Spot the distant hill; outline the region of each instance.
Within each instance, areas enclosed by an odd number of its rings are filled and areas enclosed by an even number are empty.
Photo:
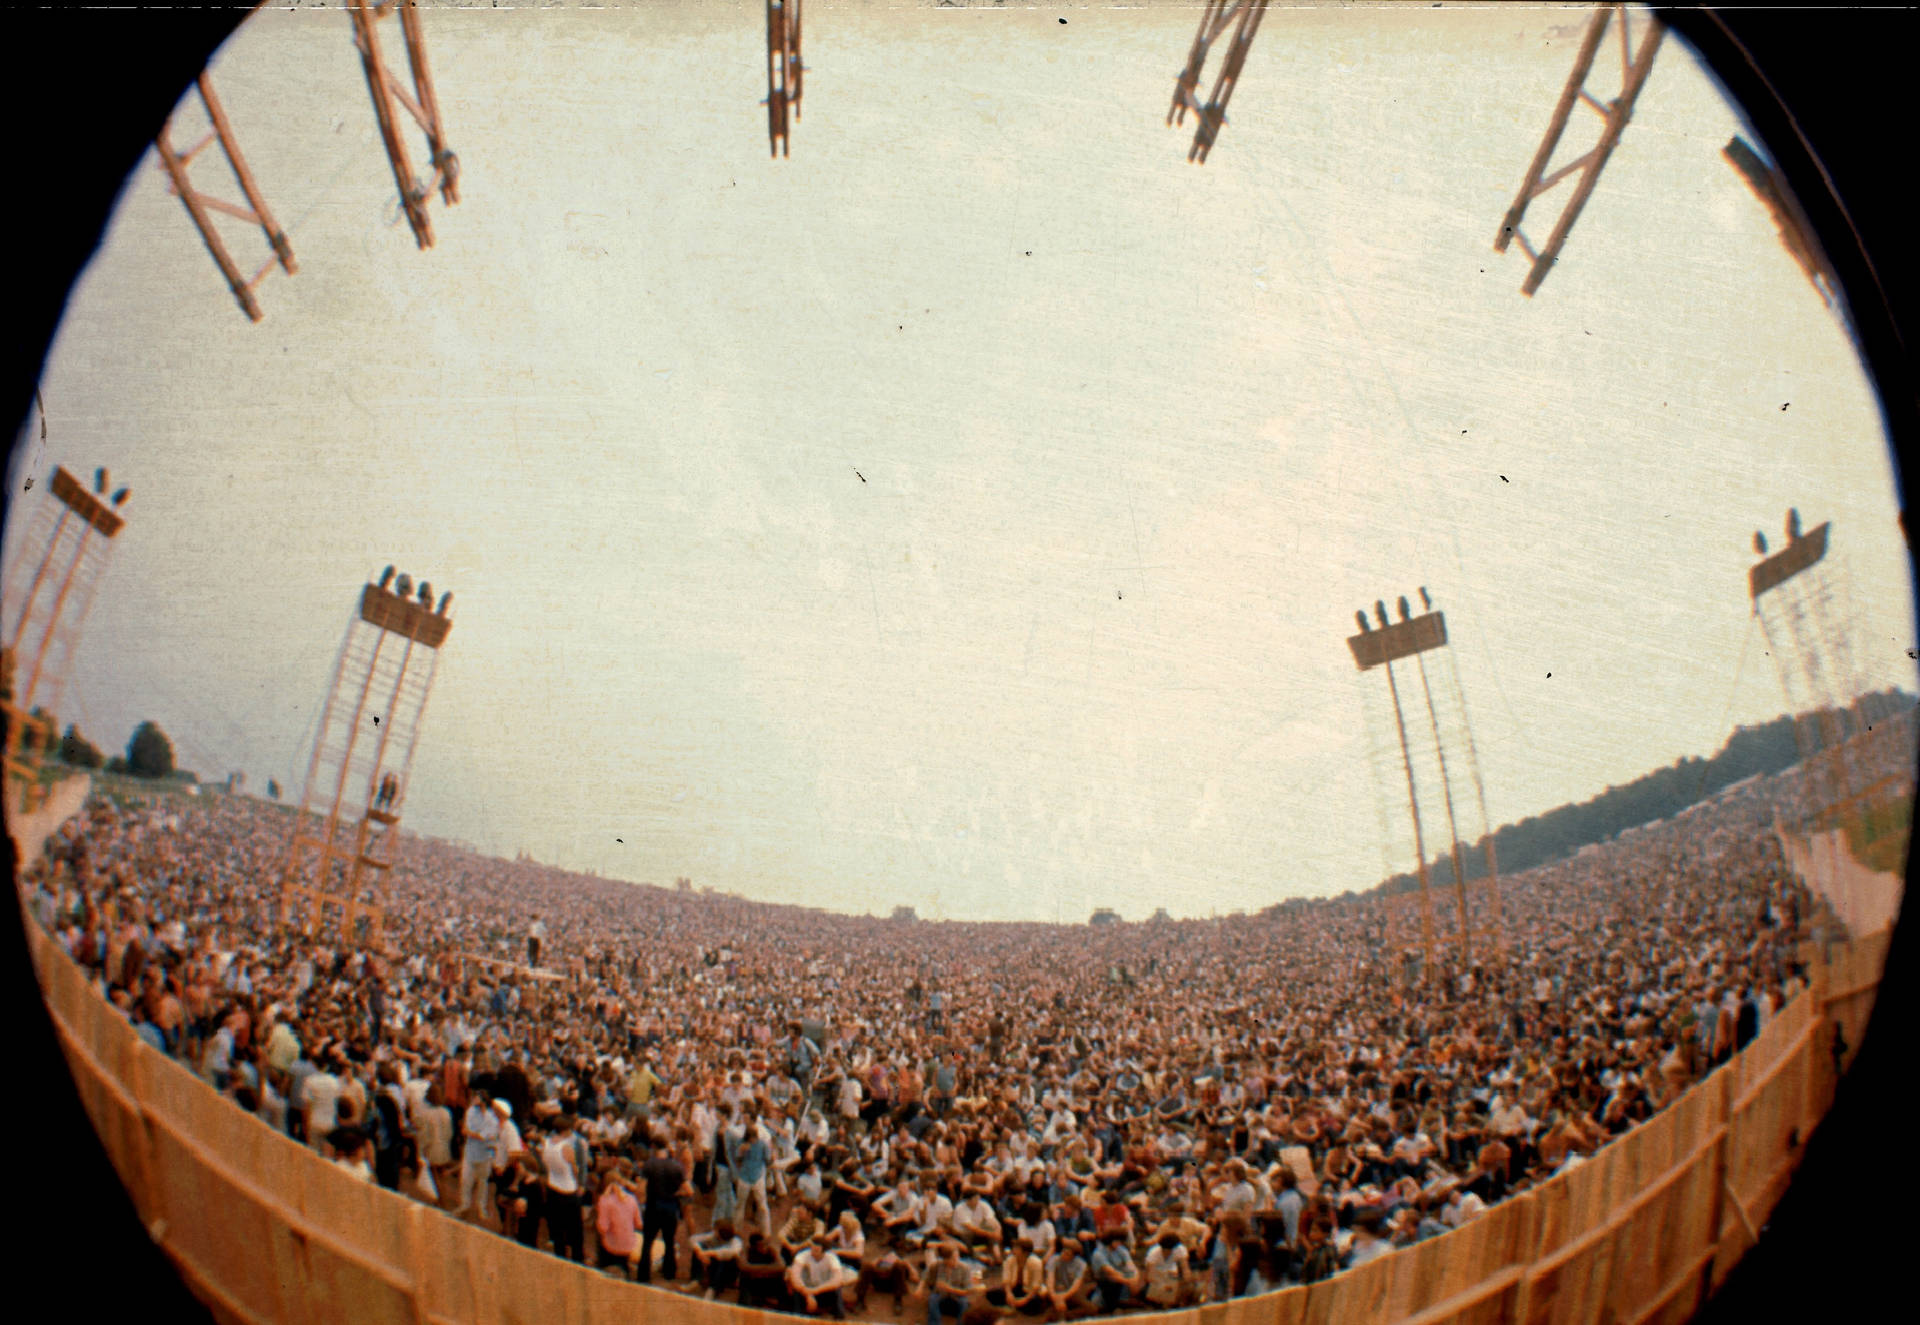
[[[1783,715],[1765,724],[1739,727],[1711,759],[1688,757],[1578,804],[1568,804],[1499,828],[1492,837],[1501,874],[1516,873],[1571,856],[1585,846],[1607,841],[1624,831],[1673,816],[1748,778],[1785,771],[1821,745],[1818,714]],[[1920,697],[1891,688],[1864,696],[1850,709],[1836,713],[1842,740],[1915,708]],[[1480,842],[1463,843],[1468,881],[1485,876],[1485,854]],[[1366,893],[1396,894],[1418,888],[1417,875],[1403,872]],[[1454,883],[1451,858],[1444,852],[1428,864],[1432,886]]]

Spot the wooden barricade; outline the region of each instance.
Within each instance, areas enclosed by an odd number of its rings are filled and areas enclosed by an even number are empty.
[[[317,1325],[534,1325],[556,1319],[610,1325],[641,1318],[660,1325],[772,1325],[769,1314],[618,1281],[464,1223],[356,1177],[230,1104],[191,1071],[150,1048],[29,915],[24,924],[47,1006],[86,1110],[148,1229],[219,1319],[241,1325],[290,1320]],[[1606,1319],[1623,1325],[1688,1319],[1754,1241],[1791,1178],[1808,1138],[1832,1098],[1832,1024],[1856,1045],[1868,1019],[1891,935],[1883,932],[1813,955],[1813,987],[1771,1019],[1752,1044],[1657,1115],[1582,1162],[1451,1232],[1313,1285],[1151,1317],[1174,1325],[1327,1325],[1351,1321],[1400,1321],[1420,1325],[1542,1325]]]

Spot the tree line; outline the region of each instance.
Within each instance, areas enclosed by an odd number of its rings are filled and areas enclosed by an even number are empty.
[[[1892,688],[1863,696],[1849,708],[1780,716],[1764,724],[1739,726],[1711,758],[1687,757],[1580,803],[1564,805],[1501,827],[1492,835],[1497,866],[1505,875],[1570,857],[1586,846],[1605,842],[1630,829],[1672,817],[1751,777],[1781,773],[1819,750],[1851,738],[1920,704],[1920,697]],[[1462,844],[1464,875],[1469,882],[1486,876],[1485,840]],[[1417,874],[1406,871],[1359,895],[1395,895],[1418,889]],[[1444,850],[1429,863],[1429,882],[1434,887],[1454,884],[1453,863]],[[1307,904],[1310,899],[1290,899],[1273,910]]]
[[[56,720],[42,708],[36,708],[31,715],[36,721],[44,743],[38,753],[73,767],[157,779],[179,776],[190,780],[194,775],[177,768],[171,741],[157,723],[145,720],[136,727],[130,738],[124,755],[106,756],[70,722],[62,735]]]

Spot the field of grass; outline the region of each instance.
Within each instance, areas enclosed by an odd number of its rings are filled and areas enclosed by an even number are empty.
[[[1913,802],[1904,796],[1889,803],[1868,806],[1846,818],[1844,825],[1849,849],[1856,859],[1869,869],[1904,876],[1910,837]]]

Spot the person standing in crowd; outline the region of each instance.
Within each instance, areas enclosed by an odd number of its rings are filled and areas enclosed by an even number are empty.
[[[583,1195],[589,1164],[589,1149],[576,1130],[576,1117],[564,1113],[556,1119],[554,1131],[541,1143],[540,1155],[544,1170],[545,1193],[544,1212],[554,1253],[577,1262],[584,1260]]]
[[[640,1283],[650,1283],[653,1247],[657,1239],[663,1244],[662,1265],[664,1276],[669,1282],[677,1279],[676,1236],[684,1199],[692,1195],[687,1173],[666,1147],[653,1150],[640,1168],[645,1194],[643,1223],[644,1237],[640,1252],[638,1270]]]
[[[768,1194],[768,1177],[771,1160],[770,1148],[761,1125],[758,1108],[749,1104],[738,1130],[729,1130],[728,1137],[731,1148],[727,1163],[737,1192],[737,1220],[758,1219],[762,1232],[772,1235],[772,1217]]]
[[[441,1203],[452,1179],[452,1155],[453,1123],[451,1111],[443,1104],[439,1082],[429,1083],[423,1107],[415,1112],[413,1138],[417,1161],[421,1167],[421,1187],[437,1205]]]
[[[535,970],[539,968],[541,951],[547,936],[547,929],[540,915],[535,914],[527,932],[527,965]]]
[[[495,1166],[496,1150],[502,1131],[500,1114],[493,1108],[488,1089],[476,1086],[471,1089],[471,1102],[463,1121],[464,1142],[458,1202],[453,1213],[462,1217],[471,1212],[482,1222],[486,1222],[484,1213],[489,1207],[487,1188]]]

